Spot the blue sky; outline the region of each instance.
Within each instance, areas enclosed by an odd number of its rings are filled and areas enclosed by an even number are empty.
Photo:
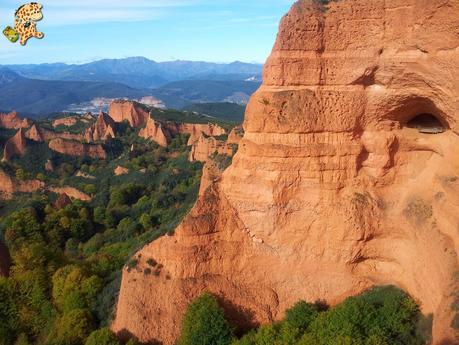
[[[30,39],[26,47],[10,43],[4,36],[0,37],[0,64],[58,62],[83,63],[105,58],[121,58],[133,56],[143,56],[157,61],[190,60],[221,62],[242,61],[263,63],[268,56],[274,42],[280,18],[288,11],[294,0],[105,0],[42,0],[44,17],[37,27],[46,34],[43,40]],[[14,10],[24,2],[12,0],[0,0],[0,22],[1,32],[8,25],[14,25]]]

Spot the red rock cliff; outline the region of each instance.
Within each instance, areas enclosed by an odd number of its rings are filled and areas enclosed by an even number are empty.
[[[3,158],[3,161],[10,161],[13,156],[21,156],[25,154],[27,146],[25,133],[23,129],[21,129],[23,128],[19,129],[17,133],[5,143]]]
[[[109,109],[109,114],[112,119],[116,122],[122,122],[126,119],[132,127],[141,127],[145,125],[149,117],[149,112],[144,109],[139,103],[131,101],[123,100],[118,100],[111,103]]]
[[[29,120],[20,118],[18,114],[16,112],[12,112],[8,114],[0,114],[0,126],[1,128],[12,129],[27,128],[31,126],[32,122]]]
[[[95,123],[85,131],[84,137],[87,142],[94,142],[106,140],[111,138],[115,138],[115,122],[107,113],[100,112],[98,117]]]
[[[186,134],[190,135],[188,142],[188,145],[193,145],[199,138],[201,134],[208,136],[218,136],[226,134],[226,130],[218,125],[210,123],[204,124],[177,123],[173,122],[160,122],[153,119],[149,118],[145,127],[138,133],[141,137],[155,141],[158,144],[162,146],[167,147],[174,136],[181,134]]]
[[[93,158],[106,159],[106,153],[104,149],[101,145],[89,144],[85,144],[75,141],[58,138],[50,141],[48,145],[51,150],[58,152],[62,154],[73,156],[80,156],[78,157],[88,156]]]
[[[189,161],[196,161],[205,162],[214,154],[231,156],[234,154],[235,148],[233,149],[232,145],[227,144],[225,141],[219,140],[214,137],[209,137],[202,134],[199,137],[192,145],[189,157]]]
[[[26,137],[32,140],[39,142],[49,141],[58,138],[69,140],[76,140],[78,141],[83,140],[83,135],[79,134],[70,133],[64,132],[57,132],[40,127],[35,123],[26,133]]]
[[[32,180],[20,181],[13,177],[8,175],[7,173],[0,169],[0,199],[7,199],[7,200],[12,198],[14,193],[31,193],[40,190],[44,188],[44,183],[38,180]]]
[[[189,301],[207,289],[216,293],[232,306],[252,316],[254,321],[269,322],[282,318],[286,309],[300,299],[311,301],[322,299],[334,304],[373,285],[396,284],[416,298],[425,314],[433,314],[434,344],[458,343],[452,328],[454,294],[458,291],[458,250],[459,158],[456,151],[459,146],[459,33],[459,2],[455,0],[343,0],[331,3],[327,12],[311,1],[303,0],[295,4],[289,14],[283,18],[278,38],[264,70],[264,83],[249,103],[244,124],[245,134],[231,165],[218,183],[210,186],[172,236],[158,239],[142,249],[138,269],[124,271],[113,330],[131,332],[145,342],[155,339],[172,345],[179,334],[182,315]],[[438,119],[433,132],[446,131],[438,134],[423,134],[416,129],[426,113]],[[160,277],[142,274],[149,257],[164,265]],[[248,320],[233,312],[232,317],[243,322]]]

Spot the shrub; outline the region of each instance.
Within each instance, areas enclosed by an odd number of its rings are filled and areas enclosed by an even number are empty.
[[[153,267],[157,265],[156,259],[155,261],[153,258],[149,258],[146,262],[147,262],[147,264]]]
[[[184,316],[182,328],[182,334],[178,343],[181,345],[223,345],[231,343],[233,336],[233,329],[225,318],[224,312],[217,300],[211,293],[205,293],[190,304]]]
[[[89,337],[87,339],[85,343],[85,345],[120,345],[120,343],[116,336],[115,336],[109,328],[102,328],[91,333]]]
[[[54,332],[51,335],[51,343],[66,345],[81,345],[93,329],[93,323],[91,315],[87,310],[81,309],[75,309],[63,315],[56,323]]]

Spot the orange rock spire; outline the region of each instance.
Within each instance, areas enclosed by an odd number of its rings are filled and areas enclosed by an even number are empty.
[[[182,316],[187,304],[206,289],[222,297],[232,319],[242,324],[271,322],[282,318],[286,309],[301,299],[312,301],[319,299],[335,304],[374,285],[394,284],[408,291],[419,303],[424,314],[433,314],[433,343],[456,343],[454,330],[450,326],[454,316],[454,293],[458,291],[458,271],[459,235],[458,231],[459,159],[457,152],[459,145],[459,34],[459,2],[455,0],[344,0],[331,2],[326,11],[312,0],[303,0],[296,3],[282,21],[277,41],[264,69],[264,83],[248,104],[244,126],[245,133],[233,162],[219,182],[211,184],[172,236],[156,240],[142,249],[137,269],[124,270],[115,320],[112,327],[115,331],[132,333],[142,341],[158,340],[172,345],[179,335]],[[421,114],[430,114],[446,132],[438,134],[425,134],[412,127]],[[143,269],[151,257],[164,266],[160,275],[143,275]]]

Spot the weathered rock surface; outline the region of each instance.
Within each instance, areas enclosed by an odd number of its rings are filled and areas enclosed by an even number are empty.
[[[231,165],[218,183],[210,185],[172,237],[164,237],[142,248],[138,270],[124,271],[113,330],[135,334],[141,341],[158,340],[173,345],[179,333],[182,316],[188,302],[205,290],[210,290],[223,298],[232,318],[246,324],[254,321],[264,323],[282,318],[286,309],[302,298],[311,302],[322,298],[332,305],[373,285],[394,284],[406,290],[419,302],[424,313],[433,315],[433,344],[457,344],[457,334],[451,327],[458,288],[459,160],[457,149],[459,145],[459,2],[455,0],[345,0],[331,2],[326,12],[310,0],[297,2],[282,22],[276,44],[264,70],[264,83],[249,103],[244,124],[245,134]],[[433,114],[447,130],[442,134],[428,135],[406,127],[408,121],[423,113]],[[160,276],[142,274],[149,257],[164,265]]]
[[[128,174],[129,173],[129,169],[126,168],[121,166],[117,166],[114,170],[114,172],[115,176],[119,176]]]
[[[140,137],[151,140],[155,142],[160,146],[167,147],[173,137],[167,127],[163,126],[163,124],[154,120],[153,118],[149,117],[146,126],[140,130],[139,135]]]
[[[12,112],[8,114],[0,114],[0,128],[13,129],[27,128],[32,125],[32,121],[25,119],[20,118],[17,112]]]
[[[52,161],[48,159],[45,163],[45,170],[49,172],[53,172],[54,170],[54,165]]]
[[[233,128],[228,136],[227,143],[230,144],[234,144],[238,145],[241,140],[242,140],[244,133],[242,126],[237,126]]]
[[[51,140],[59,138],[69,140],[75,140],[79,141],[83,140],[83,135],[79,134],[64,132],[57,132],[40,127],[35,123],[26,133],[26,137],[31,140],[39,142],[47,142]]]
[[[94,158],[105,159],[107,155],[102,145],[94,144],[84,144],[73,140],[69,140],[58,138],[50,141],[48,145],[51,150],[67,155],[74,156],[82,157],[86,156]]]
[[[73,187],[66,186],[64,187],[49,187],[48,190],[56,194],[59,194],[60,196],[64,195],[73,199],[75,199],[83,201],[90,201],[92,198],[88,195]]]
[[[141,127],[145,125],[147,121],[150,116],[148,111],[144,109],[142,105],[138,103],[133,101],[122,100],[118,100],[111,103],[109,109],[109,115],[115,122],[119,123],[127,120],[132,127]]]
[[[173,137],[182,134],[189,134],[190,136],[188,141],[188,145],[193,145],[199,138],[202,133],[208,136],[218,136],[226,134],[226,130],[218,125],[210,123],[206,124],[192,124],[186,123],[164,122],[160,122],[153,119],[149,118],[145,127],[139,132],[139,136],[154,141],[159,145],[166,147],[168,146]]]
[[[68,195],[64,193],[61,194],[60,193],[57,199],[54,203],[54,207],[57,209],[62,209],[71,204],[72,202],[72,201]]]
[[[115,138],[115,121],[107,114],[103,112],[100,112],[98,117],[95,123],[85,131],[84,137],[87,142],[94,142],[103,141],[107,140],[111,138]]]
[[[32,193],[36,191],[44,189],[44,183],[38,180],[31,180],[21,181],[7,174],[7,173],[0,169],[0,199],[8,200],[12,198],[14,193]]]
[[[21,156],[25,154],[27,148],[27,144],[24,129],[20,128],[16,134],[5,143],[4,151],[3,156],[3,161],[10,161],[12,157],[17,156]]]
[[[235,153],[235,148],[234,144],[227,144],[227,141],[219,140],[215,137],[211,137],[201,134],[197,140],[192,145],[189,157],[189,161],[196,161],[205,162],[214,154],[231,156]]]
[[[56,128],[56,127],[63,126],[70,127],[76,124],[78,121],[77,117],[73,116],[69,116],[69,117],[60,118],[53,121],[52,125]]]

